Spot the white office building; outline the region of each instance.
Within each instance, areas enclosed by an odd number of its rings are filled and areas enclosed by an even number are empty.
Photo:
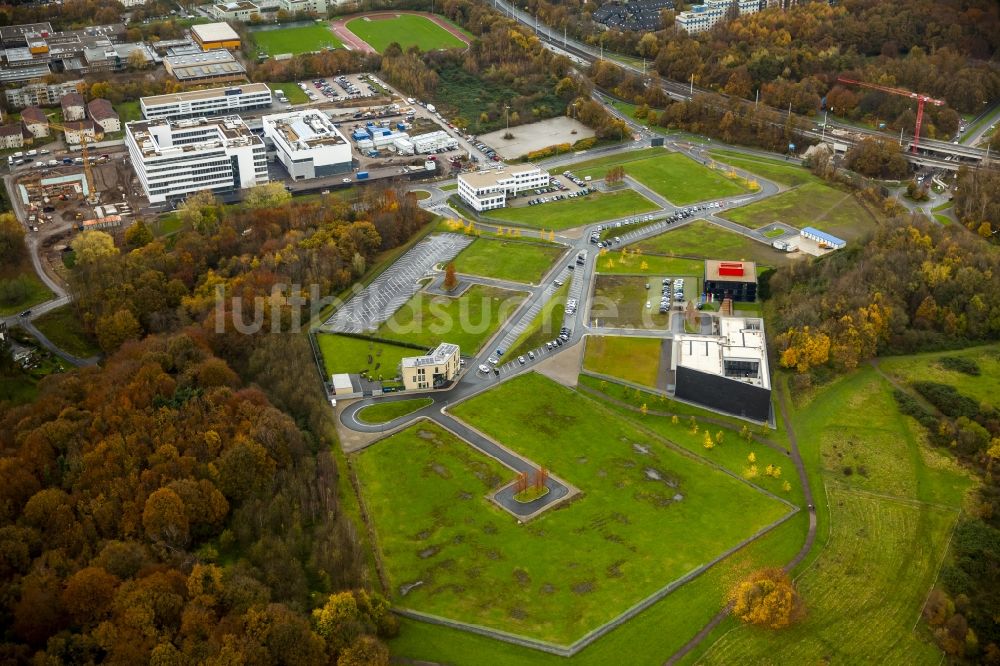
[[[219,193],[233,192],[269,182],[264,142],[236,115],[217,119],[153,120],[126,123],[126,143],[132,163],[149,201],[154,204],[180,200],[192,193],[206,189]]]
[[[738,15],[751,14],[759,12],[761,8],[761,0],[705,0],[704,4],[694,5],[691,10],[682,12],[677,15],[675,21],[676,25],[690,34],[695,34],[709,30],[718,23],[726,20],[732,6],[735,5],[735,10]]]
[[[257,109],[266,109],[272,106],[272,92],[265,83],[252,83],[238,86],[223,87],[145,97],[140,99],[140,106],[144,119],[176,119],[239,114]]]
[[[277,157],[294,180],[304,180],[352,171],[352,153],[350,144],[340,131],[324,113],[316,109],[308,109],[286,113],[264,116],[262,122],[265,137],[274,144]]]
[[[514,196],[523,191],[549,186],[550,177],[548,172],[532,164],[524,164],[472,173],[460,174],[457,179],[459,196],[471,207],[478,212],[505,207],[507,195]]]

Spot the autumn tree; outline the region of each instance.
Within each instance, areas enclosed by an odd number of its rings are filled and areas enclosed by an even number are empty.
[[[804,606],[787,572],[779,568],[767,568],[756,571],[740,582],[731,591],[729,597],[734,615],[745,622],[771,629],[781,629],[791,625],[804,616]]]
[[[110,353],[118,349],[125,341],[138,339],[142,333],[142,329],[135,317],[129,310],[123,308],[114,313],[102,316],[96,323],[95,331],[99,345],[105,353]]]
[[[445,275],[443,283],[443,288],[447,291],[453,291],[458,285],[458,280],[457,280],[455,267],[453,262],[449,262],[446,267]]]
[[[619,165],[609,169],[605,176],[605,181],[608,186],[614,186],[623,182],[625,175],[625,171],[623,166]]]
[[[291,194],[286,188],[282,182],[270,182],[263,184],[254,186],[245,193],[243,201],[245,206],[249,209],[254,209],[267,208],[279,206],[291,199]]]
[[[155,542],[161,543],[170,547],[182,547],[187,544],[189,537],[189,522],[183,501],[174,491],[166,488],[161,488],[149,496],[146,501],[142,516],[142,523],[147,535]]]
[[[807,372],[810,368],[822,365],[828,362],[830,353],[830,337],[821,331],[813,331],[807,326],[800,329],[790,329],[777,337],[777,346],[781,349],[780,362],[783,367],[794,368],[800,373]]]
[[[110,235],[102,231],[84,231],[74,238],[70,245],[75,255],[77,265],[95,263],[118,254],[118,250],[115,245],[114,240]]]
[[[153,234],[143,220],[138,220],[129,226],[125,233],[125,242],[131,248],[138,248],[146,245],[153,240]]]
[[[24,242],[24,232],[23,228],[14,215],[8,212],[0,214],[0,265],[17,265],[26,254],[26,248]]]

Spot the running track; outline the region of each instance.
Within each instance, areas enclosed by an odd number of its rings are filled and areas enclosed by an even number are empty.
[[[371,19],[390,18],[405,14],[421,16],[428,19],[460,40],[468,46],[469,38],[459,29],[438,16],[424,12],[408,11],[393,11],[391,12],[382,12],[358,14],[340,18],[330,22],[331,29],[338,38],[352,50],[368,53],[378,53],[375,49],[352,32],[346,27],[346,23],[356,18],[366,17]]]

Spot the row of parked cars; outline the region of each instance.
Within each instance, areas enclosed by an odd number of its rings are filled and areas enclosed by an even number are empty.
[[[659,314],[665,314],[669,311],[671,304],[671,287],[674,289],[672,295],[674,300],[681,301],[685,301],[684,286],[684,280],[681,278],[676,278],[671,285],[670,278],[663,278],[662,283],[661,299],[659,306]],[[651,307],[650,301],[647,301],[647,308]],[[650,285],[647,283],[645,288],[649,289]]]
[[[580,187],[586,187],[586,183],[590,181],[591,177],[589,176],[584,179],[581,179],[577,177],[571,172],[568,170],[564,171],[562,175]]]
[[[550,197],[539,197],[528,201],[528,205],[535,205],[562,200],[569,198],[575,198],[579,196],[585,196],[590,192],[589,188],[576,192],[572,192],[565,194],[557,194]]]
[[[473,145],[489,159],[493,161],[500,161],[500,157],[494,150],[484,143],[480,141],[474,141]]]
[[[565,326],[561,328],[559,336],[553,340],[546,343],[546,349],[551,350],[561,346],[568,341],[571,334],[571,330]]]

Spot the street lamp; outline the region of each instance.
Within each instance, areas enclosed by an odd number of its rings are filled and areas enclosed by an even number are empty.
[[[509,104],[505,104],[505,114],[506,126],[506,130],[509,130],[509,111],[510,107]]]

